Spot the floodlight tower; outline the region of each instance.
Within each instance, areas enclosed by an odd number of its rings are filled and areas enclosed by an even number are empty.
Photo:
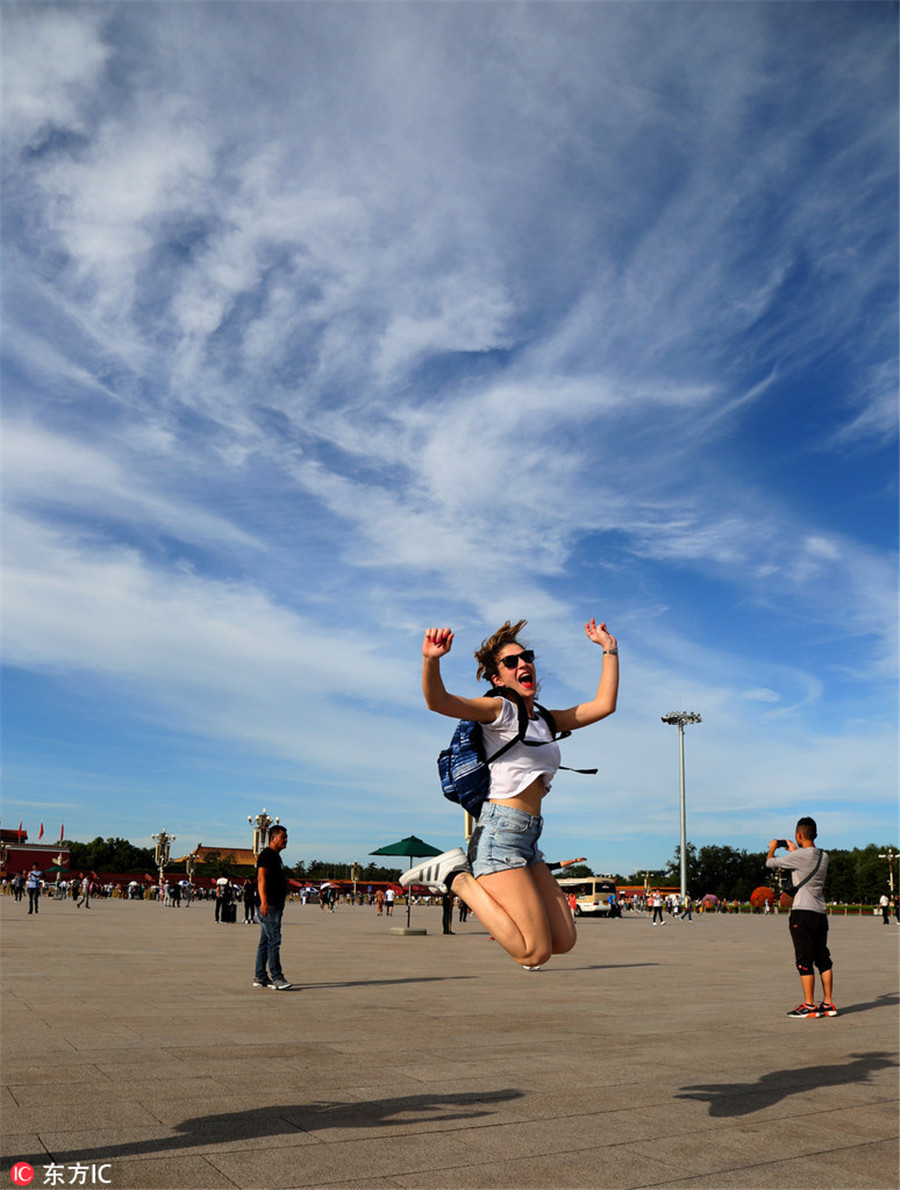
[[[669,713],[661,717],[664,723],[678,726],[680,769],[680,894],[683,901],[687,894],[687,859],[685,781],[684,748],[684,728],[686,724],[698,724],[702,722],[702,718],[699,713],[679,711]]]

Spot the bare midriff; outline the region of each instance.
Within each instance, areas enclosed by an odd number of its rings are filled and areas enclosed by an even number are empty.
[[[544,779],[541,774],[527,787],[513,798],[501,799],[491,799],[496,804],[515,808],[535,817],[540,817],[542,801],[545,791]]]

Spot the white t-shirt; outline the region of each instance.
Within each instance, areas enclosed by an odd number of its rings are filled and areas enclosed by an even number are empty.
[[[539,776],[543,776],[545,793],[549,791],[553,777],[560,765],[560,751],[545,720],[541,718],[529,721],[525,739],[541,742],[539,747],[518,742],[491,765],[491,788],[487,800],[500,800],[512,798],[523,792]],[[482,725],[485,756],[489,757],[518,733],[518,707],[511,699],[500,697],[497,718],[491,723]]]

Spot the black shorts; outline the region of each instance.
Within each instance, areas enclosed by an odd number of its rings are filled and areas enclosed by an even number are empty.
[[[827,914],[806,910],[792,910],[789,919],[789,926],[794,948],[797,969],[801,975],[813,974],[813,964],[822,972],[830,970],[833,964],[827,944],[828,926]]]

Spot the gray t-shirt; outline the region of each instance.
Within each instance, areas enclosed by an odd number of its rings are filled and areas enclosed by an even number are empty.
[[[812,877],[795,895],[792,908],[827,913],[827,908],[823,891],[828,865],[828,854],[815,847],[804,847],[766,860],[766,866],[771,869],[790,870],[794,886],[799,883],[815,868],[820,853],[822,858],[818,869]]]

